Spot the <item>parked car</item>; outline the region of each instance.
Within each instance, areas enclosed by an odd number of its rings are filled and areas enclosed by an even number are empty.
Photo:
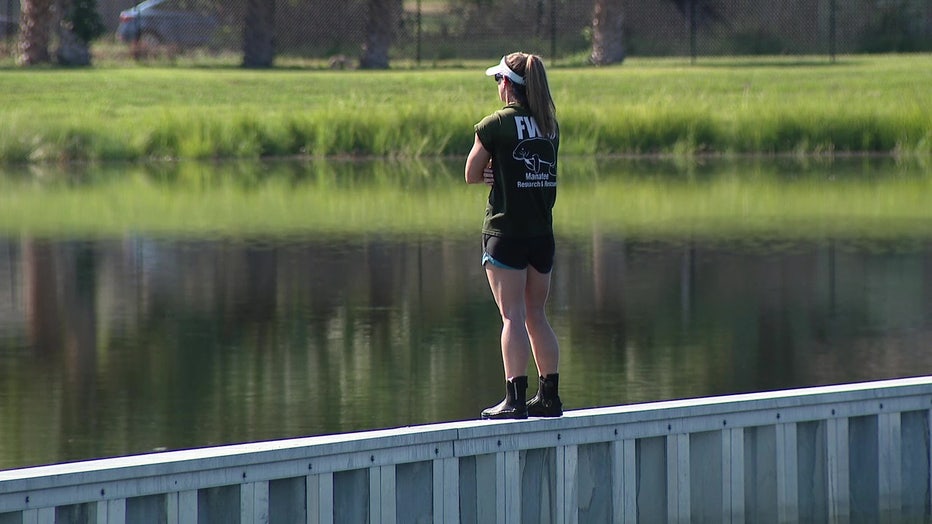
[[[208,43],[219,27],[218,18],[198,6],[199,2],[188,0],[148,0],[121,12],[117,35],[123,42],[139,42],[151,45],[199,46]]]

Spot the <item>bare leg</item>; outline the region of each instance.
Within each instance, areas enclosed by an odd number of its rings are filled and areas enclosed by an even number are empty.
[[[488,263],[485,267],[491,290],[501,315],[503,324],[501,335],[501,349],[505,375],[506,380],[515,377],[527,375],[527,369],[531,353],[531,343],[529,338],[526,324],[527,314],[525,303],[525,296],[529,270],[517,270],[500,268]]]
[[[539,376],[544,377],[550,374],[558,373],[559,361],[559,347],[557,338],[546,316],[545,307],[549,293],[551,273],[541,274],[532,267],[528,267],[527,272],[527,282],[525,291],[526,317],[525,324]]]

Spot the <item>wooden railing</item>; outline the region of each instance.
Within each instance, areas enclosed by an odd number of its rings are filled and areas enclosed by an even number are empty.
[[[562,418],[519,421],[469,421],[168,452],[4,471],[0,471],[0,524],[79,523],[361,523],[678,522],[926,522],[930,516],[930,410],[932,406],[932,376],[906,379],[569,411]]]

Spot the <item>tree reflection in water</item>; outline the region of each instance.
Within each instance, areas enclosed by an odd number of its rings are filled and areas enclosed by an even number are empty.
[[[497,393],[500,376],[497,317],[478,262],[476,238],[330,236],[325,238],[181,239],[130,236],[120,239],[84,240],[0,239],[0,385],[0,468],[110,455],[473,418]],[[932,370],[932,357],[925,351],[932,322],[932,257],[928,242],[860,243],[828,240],[797,242],[635,239],[595,232],[587,238],[560,238],[550,315],[563,345],[567,404],[574,408],[923,374]]]
[[[459,162],[428,164],[296,162],[214,165],[175,163],[0,178],[0,358],[0,468],[171,449],[409,425],[472,418],[500,396],[499,319],[479,263],[478,222],[485,195],[463,187]],[[561,223],[549,315],[561,344],[561,392],[567,409],[924,374],[932,372],[932,355],[926,351],[932,326],[932,236],[924,226],[928,169],[873,158],[827,162],[824,171],[806,169],[809,160],[752,159],[744,163],[611,161],[586,158],[566,161],[558,206]],[[795,228],[794,221],[824,210],[819,228]],[[906,234],[889,234],[904,217],[914,221]],[[772,214],[781,215],[779,234],[768,235]],[[736,220],[757,204],[749,225]],[[853,228],[847,213],[861,213]]]

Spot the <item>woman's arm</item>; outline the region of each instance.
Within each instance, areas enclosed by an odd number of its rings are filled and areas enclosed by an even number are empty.
[[[476,134],[473,146],[467,157],[465,168],[465,180],[467,184],[488,183],[484,175],[484,171],[489,168],[489,163],[491,159],[491,153],[485,149]]]

